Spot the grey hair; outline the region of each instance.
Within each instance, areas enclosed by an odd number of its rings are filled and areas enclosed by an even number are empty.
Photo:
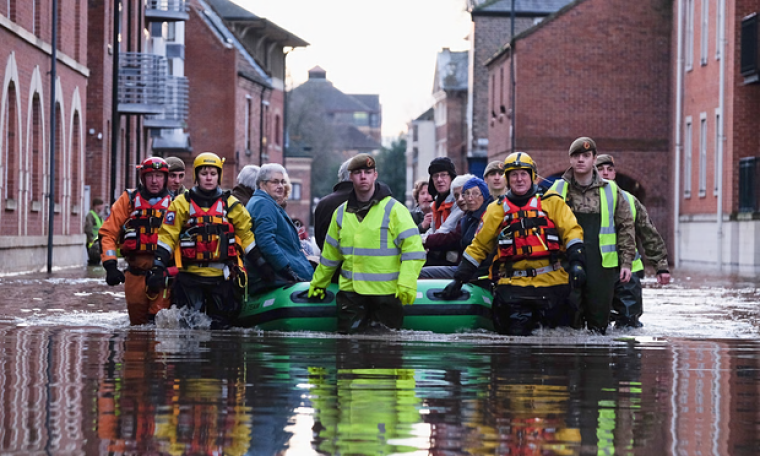
[[[348,170],[348,166],[350,162],[353,159],[348,159],[342,163],[338,171],[338,181],[341,182],[345,182],[350,181],[350,173]]]
[[[265,182],[271,179],[275,173],[281,173],[284,179],[288,179],[288,175],[286,170],[282,165],[275,163],[268,163],[261,166],[259,173],[256,180],[256,188],[258,189],[261,183]]]
[[[465,175],[460,175],[455,178],[451,183],[450,187],[453,192],[453,188],[458,188],[463,187],[466,182],[470,179],[477,176],[475,176],[471,174],[463,174]]]
[[[248,188],[255,189],[257,177],[259,173],[260,167],[256,165],[247,165],[243,167],[237,177],[238,183]]]

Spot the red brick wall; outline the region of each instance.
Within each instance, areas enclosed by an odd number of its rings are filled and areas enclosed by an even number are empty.
[[[467,132],[466,117],[467,93],[463,91],[458,92],[447,92],[446,105],[447,115],[447,125],[445,130],[447,145],[447,156],[451,158],[455,165],[458,174],[462,174],[466,173],[468,169],[466,136]]]
[[[242,125],[244,117],[239,114],[243,111],[236,107],[236,102],[245,103],[236,96],[240,84],[244,84],[236,74],[236,58],[237,50],[226,48],[215,34],[208,27],[193,6],[190,12],[190,18],[186,23],[185,46],[185,74],[189,82],[189,100],[188,131],[195,156],[203,152],[213,152],[227,159],[222,186],[228,188],[234,187],[236,151],[242,159],[245,154],[244,149],[239,149],[238,135],[244,131]]]
[[[619,173],[636,180],[641,187],[639,192],[654,221],[664,236],[668,237],[670,203],[672,191],[668,184],[669,168],[669,137],[671,41],[671,3],[664,0],[646,0],[634,3],[623,0],[586,0],[552,20],[543,23],[516,43],[516,148],[532,155],[539,167],[539,174],[549,176],[563,172],[569,165],[567,150],[572,141],[579,136],[589,136],[595,139],[600,152],[614,154]],[[491,93],[497,107],[504,101],[506,109],[510,110],[510,58],[506,56],[490,64],[489,71],[495,78],[497,89]],[[498,115],[489,131],[489,160],[504,159],[510,150],[509,129],[511,120],[505,115],[500,122]],[[500,72],[504,70],[504,95],[501,94]],[[567,30],[573,30],[571,40]],[[485,105],[491,106],[491,98]]]
[[[41,235],[47,232],[47,201],[43,196],[43,187],[49,185],[50,87],[50,55],[36,45],[40,42],[32,35],[35,21],[30,2],[14,2],[16,23],[19,33],[0,27],[0,79],[12,78],[17,102],[14,123],[14,161],[5,163],[10,178],[11,196],[4,187],[0,204],[0,229],[4,235]],[[81,173],[74,175],[72,163],[77,156],[77,142],[71,136],[77,129],[71,125],[75,115],[75,91],[84,110],[87,100],[86,58],[82,55],[80,61],[68,64],[75,55],[75,5],[71,3],[72,8],[62,16],[61,47],[56,69],[60,85],[55,97],[63,104],[56,123],[58,143],[56,147],[58,164],[56,199],[61,205],[61,210],[55,217],[56,233],[75,234],[82,232],[81,195]],[[49,44],[51,38],[49,14],[52,0],[38,3],[42,27],[38,29],[42,41]],[[34,81],[39,83],[38,102],[32,103]],[[79,26],[86,26],[85,8],[80,8]],[[0,134],[5,142],[8,136],[4,126],[0,126]],[[85,112],[78,111],[79,118],[84,120]],[[6,92],[9,87],[0,87],[1,92]],[[78,212],[73,209],[79,205]]]
[[[489,77],[487,68],[484,66],[485,62],[494,56],[500,48],[509,43],[511,29],[510,16],[480,16],[476,15],[472,17],[474,22],[473,45],[473,64],[471,76],[473,114],[472,123],[472,141],[476,142],[478,138],[488,138],[488,124],[490,116],[489,105]],[[515,18],[515,35],[533,25],[533,18]]]

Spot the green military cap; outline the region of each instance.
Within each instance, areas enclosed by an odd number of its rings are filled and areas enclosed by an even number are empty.
[[[375,159],[371,155],[364,153],[357,155],[350,160],[347,168],[350,173],[355,170],[364,169],[375,169],[376,167]]]
[[[612,166],[614,167],[615,166],[614,159],[611,155],[607,154],[602,154],[598,155],[595,161],[595,165],[596,167],[607,164]]]
[[[584,152],[591,151],[595,154],[597,152],[597,148],[595,142],[591,138],[587,137],[578,137],[571,145],[569,151],[569,155],[572,155],[576,153],[580,153]]]

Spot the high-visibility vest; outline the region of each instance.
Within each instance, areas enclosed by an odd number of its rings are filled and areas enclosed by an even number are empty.
[[[637,247],[635,251],[635,256],[633,261],[631,271],[636,272],[644,270],[642,258]],[[635,225],[636,215],[637,213],[633,195],[628,192],[623,190],[625,196],[629,203]]]
[[[393,215],[393,206],[402,204],[390,197],[386,197],[369,210],[361,223],[355,214],[346,211],[346,202],[337,209],[335,214],[338,232],[336,240],[329,233],[325,241],[337,249],[342,257],[342,264],[340,258],[330,258],[330,249],[323,250],[321,262],[330,267],[341,266],[340,289],[351,288],[359,294],[376,295],[395,294],[400,272],[401,261],[426,259],[425,253],[419,240],[419,250],[403,252],[401,247],[404,240],[412,236],[419,236],[419,232],[411,217],[401,218]],[[393,222],[397,231],[393,237],[389,229]]]
[[[614,216],[617,205],[618,188],[616,183],[612,181],[604,181],[608,184],[600,187],[601,225],[599,232],[599,243],[602,260],[602,266],[606,268],[613,268],[619,266],[617,247],[617,236],[615,227]],[[567,182],[563,179],[557,179],[550,189],[558,193],[562,198],[566,200],[568,188]]]
[[[99,215],[92,209],[88,212],[94,217],[95,223],[92,229],[92,237],[93,241],[88,244],[88,248],[92,246],[93,242],[97,239],[99,234],[99,230],[103,223],[103,221]]]

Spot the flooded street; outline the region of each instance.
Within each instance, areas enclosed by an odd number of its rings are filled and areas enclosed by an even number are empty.
[[[674,274],[674,283],[664,288],[645,281],[643,328],[597,336],[567,329],[539,331],[532,337],[508,337],[486,332],[448,335],[403,331],[380,336],[349,337],[315,333],[265,333],[247,328],[216,332],[174,329],[170,317],[155,328],[129,328],[122,288],[106,286],[98,270],[0,278],[0,329],[3,347],[0,362],[0,454],[108,455],[113,454],[220,455],[399,454],[422,455],[539,454],[754,455],[760,453],[757,425],[760,415],[760,286],[755,281],[726,276],[699,276],[684,272]]]

